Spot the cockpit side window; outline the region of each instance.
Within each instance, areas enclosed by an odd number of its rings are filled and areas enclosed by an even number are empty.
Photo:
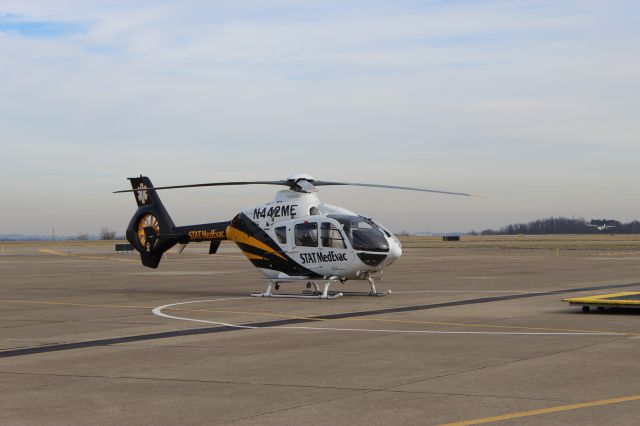
[[[323,247],[338,248],[342,249],[347,248],[342,234],[333,223],[323,222],[320,228],[320,234],[321,242]]]
[[[354,250],[381,252],[389,252],[389,245],[382,230],[372,221],[360,216],[336,215],[330,215],[327,217],[337,220],[342,227]]]
[[[301,223],[295,225],[294,230],[295,243],[297,246],[312,247],[318,247],[318,230],[317,223]]]
[[[283,226],[282,227],[278,227],[274,229],[275,234],[278,240],[281,244],[286,244],[287,240],[286,232],[286,228],[287,227]]]

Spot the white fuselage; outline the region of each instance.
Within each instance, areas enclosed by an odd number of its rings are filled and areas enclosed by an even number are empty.
[[[271,202],[243,211],[244,215],[266,232],[285,254],[299,265],[323,277],[334,277],[342,279],[363,279],[389,265],[402,255],[401,243],[390,232],[374,221],[342,208],[321,202],[315,193],[305,193],[286,190],[277,192],[275,199]],[[276,269],[258,268],[268,279],[285,279],[294,277]]]

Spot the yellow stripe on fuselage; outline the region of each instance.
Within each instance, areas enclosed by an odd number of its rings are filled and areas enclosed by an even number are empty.
[[[243,250],[243,252],[248,259],[251,260],[265,260],[265,258],[261,256],[248,252],[244,252]]]
[[[230,225],[228,225],[226,229],[227,239],[235,242],[245,244],[257,248],[266,252],[270,254],[273,254],[281,258],[286,261],[287,259],[279,253],[269,246],[255,238],[235,228]]]

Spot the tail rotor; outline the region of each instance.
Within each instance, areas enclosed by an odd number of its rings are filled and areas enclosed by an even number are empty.
[[[120,192],[133,192],[138,207],[131,219],[126,231],[126,238],[140,254],[143,265],[152,268],[157,268],[165,252],[180,243],[179,254],[189,242],[211,241],[210,255],[214,253],[221,241],[226,239],[226,228],[229,222],[209,223],[176,227],[160,199],[149,178],[144,176],[134,178],[129,178],[132,189]]]
[[[159,264],[163,253],[175,245],[181,239],[174,234],[175,226],[155,190],[151,189],[153,185],[148,177],[141,176],[134,178],[129,178],[138,207],[131,220],[126,232],[127,240],[140,252],[142,263],[146,266],[156,269]]]

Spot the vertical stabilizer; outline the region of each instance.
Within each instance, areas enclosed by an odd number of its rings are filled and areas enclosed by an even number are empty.
[[[127,239],[140,253],[142,262],[145,266],[156,268],[159,264],[163,253],[175,245],[179,239],[174,234],[175,226],[172,220],[161,201],[156,191],[152,189],[153,185],[148,177],[142,176],[133,178],[129,178],[138,207],[131,220],[126,232]]]

